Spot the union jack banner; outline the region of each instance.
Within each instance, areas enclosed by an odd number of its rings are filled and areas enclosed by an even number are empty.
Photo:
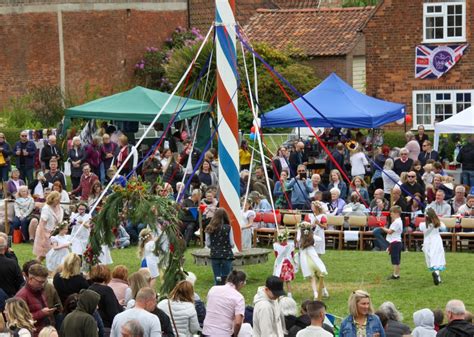
[[[462,44],[460,45],[430,46],[424,45],[418,45],[416,48],[415,78],[428,79],[434,79],[439,78],[449,71],[459,60],[463,55],[464,50],[468,47],[468,44]]]

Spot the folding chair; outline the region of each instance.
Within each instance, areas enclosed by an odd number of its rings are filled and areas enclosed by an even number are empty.
[[[461,232],[458,232],[454,234],[455,237],[454,242],[457,249],[458,246],[461,252],[462,250],[464,241],[467,241],[468,245],[467,244],[468,248],[472,240],[474,240],[474,218],[468,218],[466,217],[461,219],[461,223],[460,224],[461,228]]]
[[[327,222],[328,228],[325,232],[325,236],[326,244],[332,243],[333,249],[335,249],[337,243],[337,248],[342,251],[343,247],[343,234],[344,216],[336,216],[328,215],[327,218]],[[329,227],[333,227],[330,230]]]

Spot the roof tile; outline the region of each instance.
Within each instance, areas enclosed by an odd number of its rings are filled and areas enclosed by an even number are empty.
[[[281,9],[277,10],[259,9],[256,14],[251,17],[248,24],[245,28],[246,33],[250,40],[256,42],[264,42],[278,49],[295,48],[300,51],[294,53],[310,56],[320,56],[345,55],[353,49],[363,28],[374,10],[374,7],[356,7],[352,8],[327,8]]]

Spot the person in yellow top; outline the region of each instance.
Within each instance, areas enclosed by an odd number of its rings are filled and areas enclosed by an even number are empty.
[[[239,156],[240,170],[249,169],[250,167],[251,157],[251,153],[248,148],[248,144],[246,140],[242,140],[241,145],[239,152]]]

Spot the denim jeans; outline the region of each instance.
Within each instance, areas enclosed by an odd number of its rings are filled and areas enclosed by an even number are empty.
[[[461,173],[461,184],[468,185],[473,188],[474,184],[474,170],[463,170]]]
[[[385,237],[385,232],[380,228],[375,228],[373,231],[373,235],[375,238],[375,246],[381,250],[382,251],[386,250],[388,248],[389,244],[386,240]]]
[[[29,231],[28,229],[30,220],[28,217],[21,219],[16,216],[13,218],[12,225],[13,229],[19,229],[20,227],[23,237],[23,238],[25,241],[29,241]]]
[[[215,285],[221,285],[225,284],[225,280],[232,270],[232,260],[222,259],[211,259],[211,264],[214,275]]]
[[[10,165],[7,165],[0,167],[0,177],[1,181],[6,182],[10,179],[9,178]]]
[[[133,244],[137,243],[140,231],[146,227],[146,225],[145,224],[141,224],[135,225],[130,222],[129,221],[125,227],[125,229],[130,236],[130,242]]]
[[[33,167],[29,168],[23,166],[19,166],[17,167],[20,173],[20,179],[22,179],[28,186],[33,180],[33,175],[34,169]]]

